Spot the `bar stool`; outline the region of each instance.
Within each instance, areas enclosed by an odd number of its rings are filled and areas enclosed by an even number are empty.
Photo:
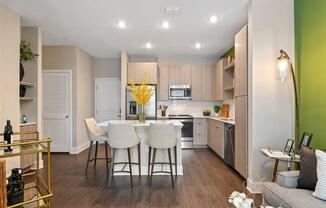
[[[109,133],[110,131],[110,136],[108,141],[112,149],[112,161],[110,166],[110,170],[108,182],[108,187],[110,186],[112,178],[114,175],[114,173],[129,173],[130,177],[131,187],[133,187],[132,168],[132,164],[134,165],[138,165],[139,167],[139,178],[141,175],[141,169],[140,146],[140,139],[138,138],[134,129],[130,124],[126,123],[109,123],[108,128]],[[116,150],[118,149],[125,149],[127,150],[128,158],[128,162],[115,162],[115,158]],[[138,158],[138,163],[132,162],[131,161],[131,156],[130,149],[136,146],[137,146]],[[114,165],[118,165],[119,164],[123,164],[124,166],[121,170],[115,171],[114,169]],[[129,165],[129,171],[125,171],[124,168],[127,166],[125,165]]]
[[[171,148],[174,148],[175,162],[174,161],[175,169],[175,173],[177,176],[177,141],[176,132],[174,127],[173,124],[152,124],[154,123],[150,124],[149,133],[149,150],[148,171],[148,175],[150,175],[150,180],[149,185],[151,188],[153,174],[156,173],[169,173],[171,176],[172,186],[174,189],[173,173],[172,169],[171,154]],[[156,153],[156,149],[167,150],[168,154],[169,162],[155,162]],[[155,164],[159,164],[163,165],[168,163],[170,167],[170,171],[154,171],[154,166]],[[151,157],[152,147],[153,149],[153,154],[152,163],[150,163]],[[151,168],[151,173],[150,170],[150,165],[152,165]]]
[[[94,167],[96,167],[96,163],[97,159],[104,160],[106,160],[106,167],[107,173],[108,175],[109,167],[108,169],[108,164],[111,160],[112,159],[108,157],[108,136],[107,132],[103,130],[99,127],[98,126],[95,119],[93,118],[88,118],[84,120],[85,122],[86,129],[90,142],[90,146],[88,152],[88,157],[86,165],[85,176],[87,176],[88,168],[90,162],[94,161]],[[104,141],[105,147],[105,158],[98,158],[97,156],[98,148],[98,144],[99,142],[103,143]],[[95,155],[93,159],[90,159],[93,147],[93,146],[94,141],[96,143],[95,150]]]

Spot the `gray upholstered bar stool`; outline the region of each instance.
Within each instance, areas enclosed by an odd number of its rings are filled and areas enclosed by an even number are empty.
[[[171,158],[171,149],[174,148],[175,162],[174,161],[175,169],[175,173],[177,176],[177,153],[176,149],[177,144],[177,140],[175,128],[172,124],[153,124],[153,122],[150,126],[149,131],[149,150],[148,171],[148,175],[150,175],[149,187],[150,186],[151,188],[153,174],[156,173],[168,173],[171,175],[172,187],[174,188],[173,174]],[[169,161],[168,163],[166,162],[155,162],[156,153],[157,149],[162,150],[167,150]],[[155,164],[159,164],[163,165],[165,164],[169,164],[170,168],[170,171],[154,171],[154,166]],[[153,148],[153,154],[152,163],[150,162],[151,160],[151,154]],[[150,170],[150,165],[151,167],[151,173]]]
[[[140,140],[137,136],[135,131],[131,124],[125,123],[109,123],[108,128],[108,132],[110,132],[109,141],[109,143],[112,149],[112,161],[110,166],[110,170],[108,182],[108,187],[110,186],[112,178],[115,172],[116,173],[122,172],[125,173],[129,173],[130,177],[131,187],[133,187],[132,169],[132,165],[138,165],[139,167],[139,178],[141,175],[141,169],[140,146]],[[128,158],[128,162],[115,162],[115,157],[117,148],[118,149],[125,149],[127,150]],[[131,148],[135,147],[137,146],[138,159],[138,163],[132,162],[131,159]],[[114,165],[118,165],[119,164],[123,164],[124,166],[121,170],[115,171],[114,169]],[[129,171],[124,170],[127,164],[128,166],[129,164]]]
[[[110,163],[111,158],[108,157],[108,136],[107,132],[103,130],[99,127],[98,126],[95,119],[93,118],[88,118],[86,119],[85,120],[86,129],[90,142],[90,146],[88,152],[88,157],[86,165],[85,175],[87,176],[88,168],[90,162],[94,161],[94,167],[96,167],[96,163],[97,159],[106,160],[106,165],[107,175],[109,170],[108,165],[109,161]],[[97,157],[98,147],[98,143],[100,142],[105,144],[105,158],[99,158]],[[93,159],[90,159],[93,147],[94,142],[96,143],[95,150],[95,155]]]

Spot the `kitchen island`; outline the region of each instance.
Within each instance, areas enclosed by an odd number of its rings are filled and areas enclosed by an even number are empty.
[[[177,175],[183,175],[182,157],[181,150],[181,129],[183,125],[181,122],[173,120],[151,120],[144,123],[138,121],[130,120],[111,120],[103,122],[98,124],[102,129],[107,130],[110,123],[123,123],[121,124],[127,123],[131,124],[134,128],[137,135],[140,139],[141,163],[141,175],[148,175],[148,161],[149,147],[148,143],[149,139],[149,127],[151,123],[171,123],[174,125],[176,134],[177,142],[177,168],[178,172]],[[156,162],[168,162],[168,157],[167,150],[163,150],[157,149],[156,158]],[[122,149],[123,150],[117,150],[115,157],[115,162],[124,162],[128,161],[127,158],[127,151]],[[137,153],[137,147],[131,148],[131,158],[132,162],[137,162],[138,158]],[[161,170],[168,171],[170,170],[168,165],[155,165],[154,171]],[[133,175],[138,175],[138,166],[133,165],[132,170]],[[116,170],[123,168],[123,165],[115,165]],[[172,149],[171,154],[174,159],[174,152]],[[118,173],[121,175],[125,175],[127,173]],[[175,171],[174,167],[172,171]],[[110,135],[110,132],[107,133]]]

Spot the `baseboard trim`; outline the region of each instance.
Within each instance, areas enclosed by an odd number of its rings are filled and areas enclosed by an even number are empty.
[[[81,145],[77,147],[72,147],[69,153],[72,154],[78,154],[89,147],[89,143],[88,142],[86,143]]]
[[[260,194],[262,191],[262,182],[260,181],[254,181],[248,178],[247,181],[247,187],[246,187],[249,192],[254,193]]]

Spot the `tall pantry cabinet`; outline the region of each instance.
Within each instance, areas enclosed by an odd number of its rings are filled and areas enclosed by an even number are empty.
[[[235,100],[235,157],[235,168],[243,177],[247,177],[248,173],[248,106],[248,44],[248,32],[247,25],[238,32],[235,37]]]

